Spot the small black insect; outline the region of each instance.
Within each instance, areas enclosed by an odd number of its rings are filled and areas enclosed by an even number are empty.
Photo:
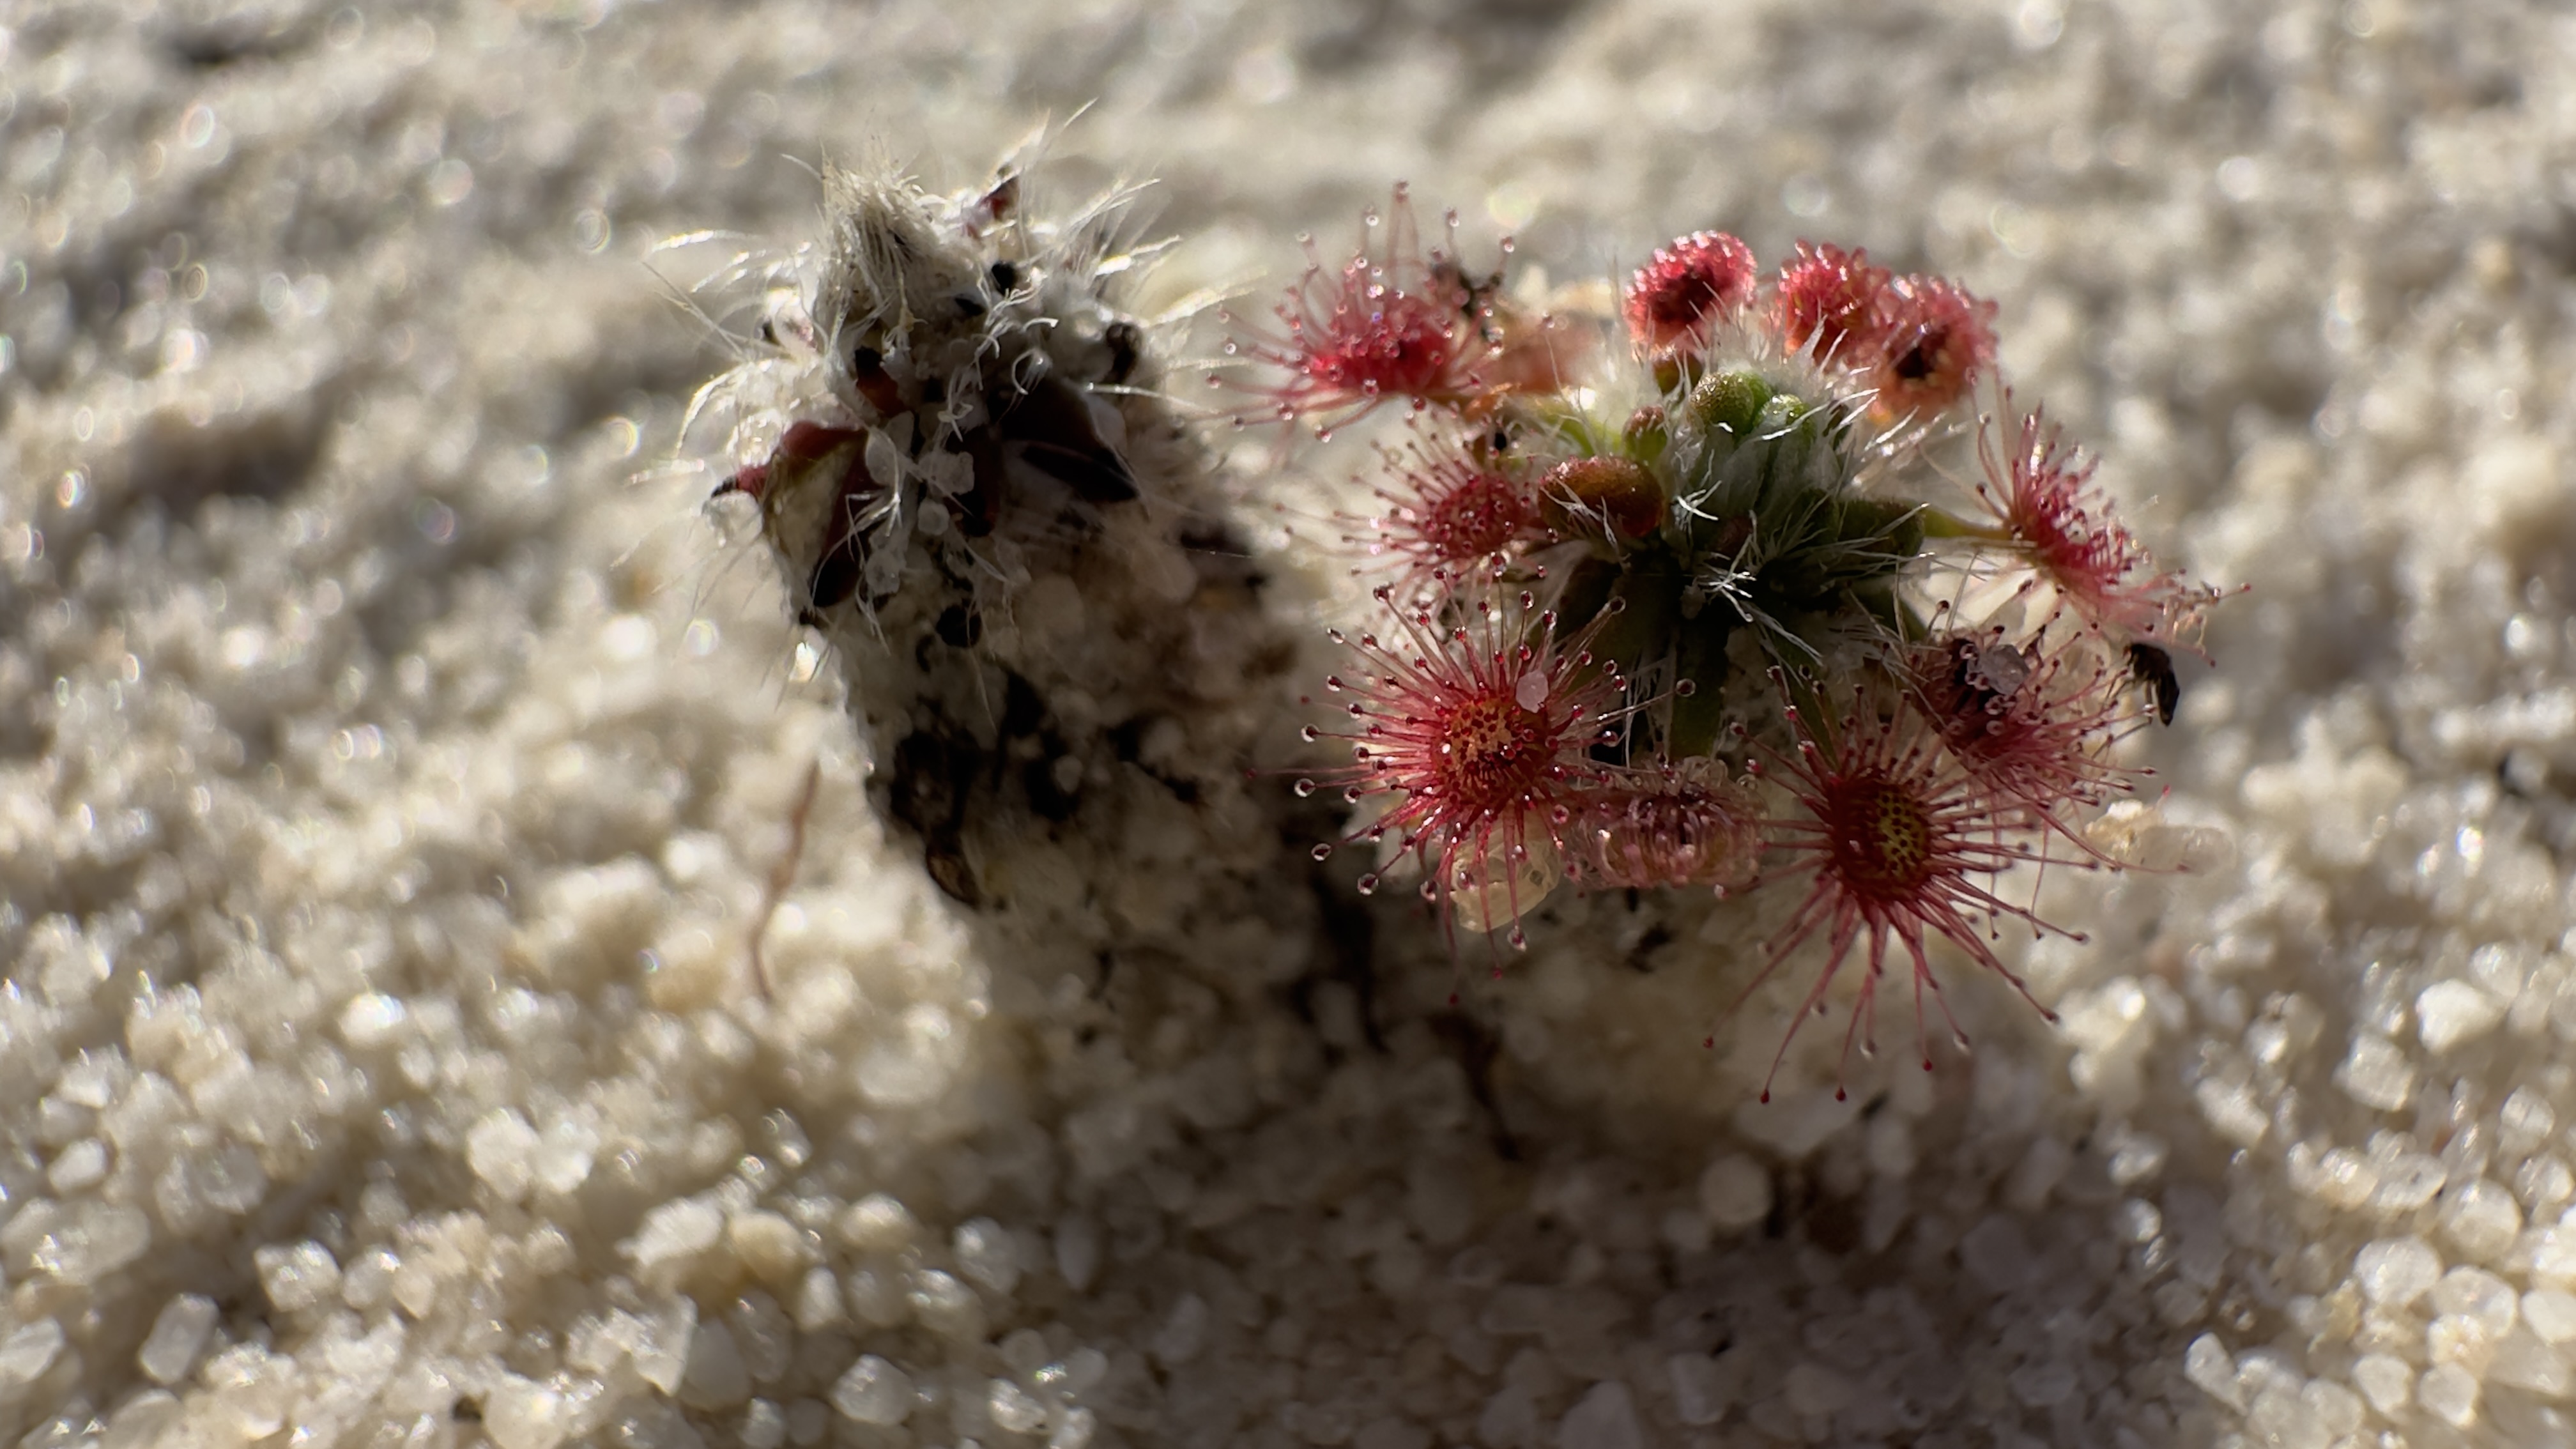
[[[1101,436],[1096,416],[1080,390],[1059,374],[1049,373],[1026,385],[1006,381],[997,387],[988,381],[986,396],[994,418],[989,428],[1006,450],[1071,487],[1084,500],[1095,503],[1124,502],[1138,497],[1135,480],[1120,452]]]
[[[1104,382],[1113,386],[1123,384],[1132,375],[1141,356],[1143,341],[1141,330],[1135,323],[1123,319],[1109,323],[1103,334],[1103,343],[1109,355],[1108,367],[1103,377]]]
[[[952,604],[939,615],[934,625],[935,636],[942,642],[954,648],[970,648],[980,642],[983,632],[980,612],[965,604]]]
[[[2161,647],[2142,642],[2131,642],[2126,649],[2131,676],[2152,690],[2160,723],[2168,726],[2172,723],[2181,695],[2181,685],[2175,673],[2170,653]]]
[[[851,370],[853,387],[881,416],[890,417],[903,407],[900,390],[893,377],[884,366],[884,355],[878,348],[861,345],[852,354]]]
[[[977,781],[990,762],[971,734],[934,715],[926,727],[909,734],[894,747],[887,785],[887,813],[917,833],[923,844],[926,868],[934,881],[947,895],[969,906],[981,904],[981,890],[964,850],[963,829]]]

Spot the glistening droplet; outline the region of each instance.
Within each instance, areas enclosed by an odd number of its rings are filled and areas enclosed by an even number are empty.
[[[1519,677],[1514,688],[1514,701],[1524,710],[1536,712],[1547,703],[1551,683],[1542,669],[1533,669]]]

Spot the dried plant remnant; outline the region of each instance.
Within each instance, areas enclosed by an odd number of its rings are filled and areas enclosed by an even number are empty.
[[[761,902],[747,935],[748,957],[754,982],[762,998],[774,995],[764,951],[765,937],[803,861],[810,818],[820,786],[821,762],[819,756],[809,762],[788,817],[788,839],[765,882]]]
[[[1164,395],[1163,339],[1126,299],[1161,247],[1141,233],[1135,189],[1119,186],[1067,205],[1048,194],[1033,143],[986,182],[943,195],[889,168],[825,171],[825,241],[785,252],[745,252],[722,263],[692,295],[701,313],[734,340],[736,364],[699,393],[688,428],[724,460],[714,506],[750,514],[799,618],[839,654],[877,767],[868,786],[885,818],[916,840],[927,874],[951,899],[976,910],[1010,909],[1022,843],[1117,829],[1141,740],[1197,706],[1201,676],[1243,679],[1286,648],[1258,608],[1202,442]],[[1203,814],[1232,809],[1246,742],[1222,730],[1208,756],[1157,760],[1147,786]],[[1104,640],[1156,659],[1154,674],[1103,688]],[[1192,602],[1225,616],[1234,626],[1211,630]]]

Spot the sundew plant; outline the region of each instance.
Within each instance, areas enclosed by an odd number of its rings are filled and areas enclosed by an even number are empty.
[[[1823,956],[1799,1019],[1820,1010],[1847,960],[1862,973],[1844,1047],[1872,1042],[1876,991],[1894,962],[1910,965],[1920,1051],[1926,990],[1940,1011],[1931,942],[1939,937],[2028,996],[1990,944],[2000,921],[2053,930],[1999,881],[2015,865],[2118,868],[2151,863],[2101,818],[2142,776],[2111,753],[2123,736],[2176,706],[2175,653],[2195,653],[2213,591],[2160,568],[2115,517],[2085,454],[1994,382],[1993,306],[1942,277],[1895,274],[1856,250],[1803,242],[1770,274],[1741,239],[1709,230],[1670,241],[1626,282],[1615,318],[1549,304],[1462,264],[1455,242],[1426,248],[1402,187],[1337,266],[1318,254],[1269,318],[1238,319],[1218,383],[1252,396],[1243,421],[1333,431],[1391,423],[1401,441],[1379,444],[1378,511],[1353,530],[1374,579],[1375,623],[1337,636],[1348,662],[1324,683],[1333,718],[1306,731],[1345,757],[1299,780],[1300,791],[1337,790],[1360,818],[1346,842],[1419,873],[1419,890],[1459,930],[1524,942],[1521,920],[1557,890],[1793,890],[1802,896],[1764,950],[1763,977],[1806,948]]]
[[[1136,840],[1179,801],[1223,839],[1348,807],[1314,858],[1419,891],[1453,942],[1483,935],[1499,968],[1534,909],[1566,890],[1793,892],[1753,985],[1802,954],[1821,958],[1798,1020],[1826,1009],[1838,976],[1860,963],[1844,1048],[1873,1045],[1878,987],[1908,969],[1922,1064],[1939,940],[2021,990],[1993,944],[2007,923],[2043,933],[2023,867],[2172,869],[2189,851],[2132,800],[2144,773],[2118,758],[2120,739],[2171,715],[2215,591],[2159,566],[2115,516],[2089,457],[1995,380],[1994,307],[1945,278],[1894,274],[1859,251],[1803,241],[1771,271],[1735,236],[1704,230],[1658,248],[1608,304],[1464,264],[1454,216],[1427,241],[1402,186],[1339,259],[1308,241],[1306,270],[1264,316],[1229,315],[1216,382],[1240,426],[1278,430],[1252,488],[1297,465],[1300,435],[1369,434],[1374,506],[1339,529],[1362,582],[1338,666],[1307,688],[1306,766],[1285,772],[1308,805],[1261,826],[1263,715],[1294,707],[1253,678],[1296,655],[1245,565],[1199,420],[1167,394],[1172,321],[1134,316],[1125,294],[1154,257],[1117,190],[1051,218],[1029,202],[1016,161],[990,183],[940,197],[896,176],[828,175],[831,241],[789,253],[741,252],[699,294],[739,360],[699,396],[691,427],[720,429],[724,500],[749,504],[800,614],[842,652],[859,721],[876,738],[880,808],[919,841],[931,878],[967,908],[1012,911],[1030,899],[1023,841]],[[1231,868],[1276,873],[1276,858],[1247,847]]]

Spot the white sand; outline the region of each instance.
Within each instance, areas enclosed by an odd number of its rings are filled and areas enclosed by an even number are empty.
[[[2576,1443],[2576,1170],[2576,945],[2558,851],[2576,845],[2569,392],[2576,355],[2576,28],[2518,3],[2169,4],[1435,5],[458,6],[426,18],[177,0],[0,9],[0,1084],[0,1433],[34,1446],[907,1444],[1625,1445],[1773,1443]],[[2055,879],[2046,904],[2093,942],[2008,947],[2066,1019],[2055,1031],[1959,966],[1950,987],[1981,1047],[1926,1082],[1897,1052],[1836,1109],[1826,1032],[1767,1109],[1750,1102],[1789,993],[1767,993],[1713,1056],[1696,1045],[1764,916],[1595,901],[1557,911],[1464,1033],[1435,1025],[1447,981],[1437,934],[1388,908],[1370,983],[1312,940],[1246,931],[1205,954],[1079,968],[997,947],[872,820],[835,661],[799,647],[766,563],[702,519],[709,476],[665,469],[685,395],[717,364],[640,259],[651,239],[705,226],[790,242],[814,233],[812,158],[889,148],[944,185],[971,178],[1042,115],[1098,101],[1061,147],[1066,178],[1151,173],[1184,246],[1160,288],[1290,274],[1300,227],[1335,237],[1397,175],[1562,278],[1610,269],[1683,228],[1727,225],[1775,259],[1794,235],[1835,236],[1996,297],[2012,376],[2092,442],[2148,540],[2209,579],[2245,582],[2156,757],[2177,818],[2228,828],[2238,863],[2192,879]],[[813,759],[823,773],[803,868],[768,939],[776,1002],[750,991],[743,939]],[[1145,920],[1188,869],[1146,832],[1083,866],[1161,860],[1101,921]]]

